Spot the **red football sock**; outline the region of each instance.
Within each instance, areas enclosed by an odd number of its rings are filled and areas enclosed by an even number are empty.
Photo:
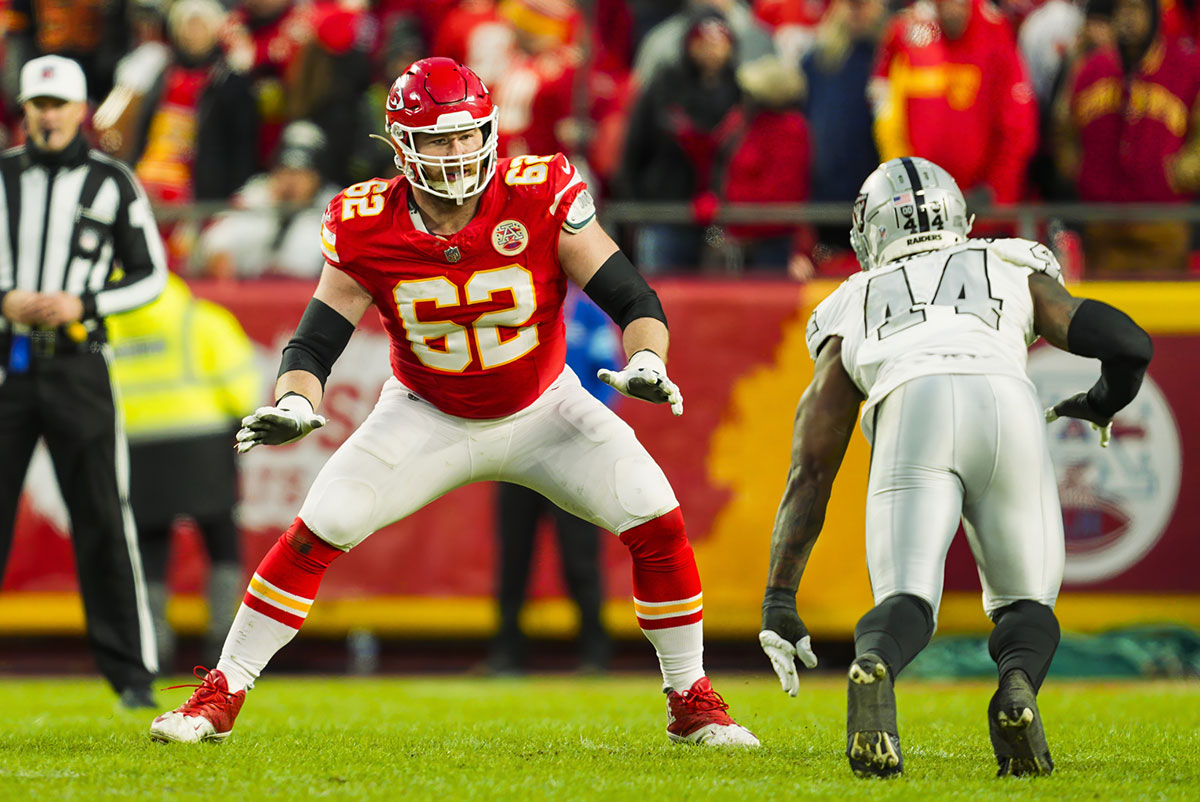
[[[300,519],[296,518],[292,525],[279,539],[261,561],[251,581],[243,601],[246,606],[272,619],[298,630],[305,619],[317,593],[324,572],[333,561],[344,552],[325,542],[312,533]]]
[[[681,510],[677,508],[664,515],[624,532],[620,538],[629,548],[633,558],[634,605],[640,627],[656,649],[665,686],[682,692],[691,688],[696,681],[705,676],[703,665],[702,602],[701,586],[693,552],[687,539]]]
[[[633,560],[633,583],[635,610],[642,630],[664,629],[699,622],[702,617],[702,597],[700,580],[692,548],[688,542],[681,509],[676,508],[666,514],[624,532],[619,537],[630,550]]]

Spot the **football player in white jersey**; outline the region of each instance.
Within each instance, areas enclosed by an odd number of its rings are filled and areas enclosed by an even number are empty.
[[[884,163],[867,178],[854,205],[851,239],[863,271],[850,277],[814,311],[806,332],[815,376],[797,406],[790,471],[774,527],[760,641],[789,695],[799,691],[795,659],[812,668],[817,661],[795,603],[796,589],[824,518],[830,491],[863,402],[862,428],[873,449],[866,506],[866,550],[875,606],[858,622],[848,686],[847,757],[858,776],[889,776],[903,771],[892,682],[924,647],[935,629],[948,549],[961,519],[982,580],[984,608],[994,623],[988,650],[998,666],[999,686],[988,707],[989,730],[1001,775],[1048,774],[1053,766],[1035,698],[1060,638],[1053,609],[1063,576],[1064,534],[1054,472],[1047,448],[1043,422],[1063,415],[1091,421],[1107,445],[1113,415],[1135,398],[1152,355],[1151,338],[1126,315],[1107,304],[1073,297],[1064,289],[1057,261],[1046,246],[1022,239],[968,239],[971,223],[961,191],[946,170],[922,158],[901,158]],[[1100,360],[1100,378],[1092,388],[1043,412],[1026,371],[1027,348],[1039,335],[1058,348]]]

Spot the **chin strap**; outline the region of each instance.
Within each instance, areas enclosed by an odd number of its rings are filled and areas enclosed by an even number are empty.
[[[397,168],[407,177],[411,177],[399,149],[393,141],[380,135],[371,132],[368,136],[385,143],[394,151],[394,162]]]

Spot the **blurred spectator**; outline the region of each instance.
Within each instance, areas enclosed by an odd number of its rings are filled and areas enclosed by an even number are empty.
[[[732,203],[801,203],[808,200],[811,157],[808,125],[798,108],[804,93],[804,83],[799,71],[771,54],[739,66],[736,77],[743,93],[743,102],[728,114],[716,131],[723,163],[719,198]],[[734,271],[764,269],[783,275],[785,271],[802,280],[813,275],[811,256],[812,232],[808,226],[770,224],[726,226],[735,261],[729,265]]]
[[[375,71],[375,79],[357,100],[357,130],[348,167],[349,181],[355,183],[375,177],[389,178],[399,173],[394,163],[395,151],[372,138],[371,134],[386,136],[385,127],[385,104],[392,83],[409,65],[424,56],[425,46],[418,29],[409,19],[400,17],[394,21],[378,54],[379,66]]]
[[[1067,0],[1048,0],[1028,14],[1020,26],[1018,38],[1019,49],[1029,71],[1029,77],[1040,107],[1045,108],[1052,102],[1054,89],[1063,64],[1067,59],[1079,36],[1085,17],[1081,4]]]
[[[159,84],[165,70],[172,62],[172,49],[168,42],[164,4],[158,0],[138,0],[129,6],[129,22],[133,48],[118,61],[114,74],[114,86],[94,113],[92,123],[101,149],[123,161],[136,162],[142,148],[149,111],[145,103],[155,100],[152,92]]]
[[[1079,8],[1080,20],[1074,26],[1067,15],[1058,10],[1043,19],[1036,10],[1026,21],[1037,26],[1037,33],[1030,33],[1025,26],[1021,31],[1022,48],[1035,65],[1039,57],[1046,58],[1045,41],[1056,42],[1060,40],[1052,24],[1055,16],[1061,17],[1061,23],[1072,31],[1073,38],[1059,57],[1052,59],[1056,70],[1048,86],[1044,86],[1045,75],[1036,79],[1035,87],[1039,102],[1039,128],[1043,132],[1030,165],[1031,188],[1043,198],[1050,200],[1077,200],[1073,177],[1064,176],[1059,166],[1057,141],[1065,134],[1073,136],[1058,121],[1068,112],[1071,84],[1080,66],[1095,50],[1116,48],[1111,22],[1112,0],[1089,0]],[[1035,71],[1049,67],[1052,60],[1046,59]],[[1046,7],[1051,8],[1060,0],[1053,0]]]
[[[135,169],[152,201],[183,204],[198,200],[224,200],[255,171],[254,145],[257,121],[253,97],[246,77],[232,69],[223,55],[217,39],[226,14],[216,0],[175,0],[166,21],[171,47],[168,55],[155,43],[144,44],[123,60],[118,72],[118,85],[98,111],[95,123],[101,144],[137,163]]]
[[[807,100],[803,110],[811,128],[813,155],[812,188],[812,201],[853,203],[864,180],[880,163],[873,135],[873,116],[867,97],[867,87],[874,64],[876,47],[888,18],[885,0],[833,0],[819,26],[813,48],[803,58],[802,67],[807,83]],[[841,249],[848,249],[848,236],[845,224],[819,228],[821,242]]]
[[[319,248],[313,247],[314,232],[319,231],[324,208],[339,189],[323,180],[319,167],[326,141],[320,129],[311,122],[297,121],[286,128],[280,142],[280,150],[271,172],[253,177],[233,198],[235,210],[220,214],[200,238],[198,258],[205,275],[220,278],[256,278],[270,273],[308,279],[319,277],[324,260]]]
[[[194,298],[184,281],[172,273],[160,300],[133,312],[108,318],[107,324],[115,355],[114,376],[120,391],[129,446],[130,500],[138,531],[162,671],[171,671],[175,637],[166,617],[169,546],[174,523],[180,515],[194,519],[210,558],[208,593],[209,619],[204,638],[204,661],[216,660],[244,588],[238,532],[233,516],[236,493],[235,451],[229,446],[242,417],[252,412],[261,392],[261,376],[255,364],[253,346],[232,313],[218,305]]]
[[[431,44],[430,55],[448,57],[467,65],[490,87],[503,76],[516,50],[515,33],[510,23],[499,15],[495,0],[461,0],[454,8],[448,11],[437,26]]]
[[[1161,32],[1164,38],[1169,40],[1183,38],[1195,42],[1200,34],[1200,11],[1195,0],[1164,0],[1161,4]]]
[[[24,63],[37,56],[53,54],[67,57],[79,63],[84,70],[90,99],[102,99],[111,89],[115,65],[128,46],[124,0],[101,2],[94,0],[9,0],[2,6],[5,44],[5,60],[0,71],[4,93],[10,102],[17,97],[17,78]]]
[[[1113,4],[1114,0],[1084,0],[1084,22],[1072,56],[1079,62],[1097,50],[1117,48],[1116,38],[1112,23]]]
[[[734,71],[735,50],[732,33],[719,12],[707,10],[694,15],[679,45],[683,56],[678,64],[667,64],[639,94],[630,117],[618,184],[620,194],[639,201],[667,200],[696,202],[697,225],[655,224],[642,226],[637,235],[636,262],[647,273],[682,267],[695,268],[700,262],[703,231],[716,208],[710,180],[717,147],[712,131],[741,98]]]
[[[569,130],[574,104],[576,76],[583,63],[584,52],[576,43],[584,21],[573,3],[566,0],[503,0],[497,5],[501,18],[508,22],[515,34],[516,49],[503,73],[493,82],[493,95],[499,111],[500,158],[528,154],[572,153],[579,137]]]
[[[1112,19],[1117,48],[1097,50],[1081,64],[1060,117],[1059,157],[1064,174],[1074,177],[1081,201],[1131,203],[1136,202],[1188,203],[1200,187],[1200,129],[1195,122],[1200,111],[1200,60],[1191,45],[1164,38],[1159,31],[1159,10],[1155,0],[1116,0]],[[1086,269],[1093,274],[1119,274],[1152,271],[1185,271],[1188,266],[1190,230],[1184,221],[1093,224],[1085,228],[1084,247]]]
[[[606,182],[611,179],[619,160],[619,132],[624,123],[625,100],[628,93],[628,66],[620,62],[620,45],[611,46],[604,43],[628,40],[631,23],[627,15],[609,13],[608,24],[617,28],[594,36],[575,3],[567,0],[502,0],[498,13],[510,23],[517,47],[504,74],[495,82],[493,90],[499,110],[500,156],[564,153],[576,159],[576,168],[596,167]],[[599,187],[599,182],[589,177],[589,184]],[[588,48],[595,46],[596,50],[589,58]]]
[[[1011,204],[1021,199],[1026,170],[1037,140],[1037,106],[1008,23],[987,0],[936,0],[932,3],[919,2],[899,13],[884,36],[870,90],[876,113],[875,133],[881,161],[908,155],[933,159],[951,173],[967,196],[968,207],[991,203]]]
[[[520,673],[525,663],[525,638],[520,627],[520,613],[525,601],[536,535],[540,521],[549,514],[553,519],[559,550],[561,568],[566,587],[579,612],[578,651],[582,670],[602,673],[608,666],[612,644],[601,620],[603,596],[599,557],[598,527],[565,511],[536,492],[520,485],[503,482],[497,484],[498,581],[497,590],[499,628],[486,664],[490,672],[500,674]],[[607,316],[579,289],[571,284],[564,305],[567,365],[577,374],[585,389],[606,404],[611,404],[619,397],[613,388],[596,378],[598,369],[619,366],[624,360],[619,334]]]
[[[285,83],[302,45],[313,37],[313,31],[305,12],[290,0],[243,0],[242,5],[231,13],[229,23],[223,35],[230,63],[250,77],[260,117],[260,126],[257,139],[256,164],[266,164],[276,147],[278,138],[287,120],[287,101]]]
[[[815,43],[817,29],[829,4],[828,0],[754,0],[753,9],[755,16],[770,27],[775,48],[786,64],[798,64]]]
[[[685,50],[684,41],[697,13],[707,11],[718,11],[725,20],[735,43],[734,53],[737,61],[749,61],[774,52],[770,32],[751,12],[742,0],[689,0],[687,7],[668,18],[648,32],[635,54],[634,79],[639,86],[648,86],[659,70],[668,66],[679,67]]]
[[[306,19],[312,35],[300,45],[287,76],[285,120],[310,120],[320,127],[328,142],[321,167],[325,175],[342,185],[349,183],[349,163],[359,131],[357,113],[359,100],[370,84],[369,50],[375,33],[375,22],[365,9],[365,0],[318,0],[306,8]]]

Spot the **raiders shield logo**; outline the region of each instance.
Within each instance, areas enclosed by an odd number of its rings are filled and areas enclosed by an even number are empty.
[[[516,220],[509,219],[502,221],[495,226],[492,232],[492,243],[495,250],[503,256],[514,256],[524,251],[528,244],[528,232],[524,225]]]
[[[444,254],[447,261],[452,264],[459,262],[461,258],[461,252],[457,246],[451,246],[445,249]]]

